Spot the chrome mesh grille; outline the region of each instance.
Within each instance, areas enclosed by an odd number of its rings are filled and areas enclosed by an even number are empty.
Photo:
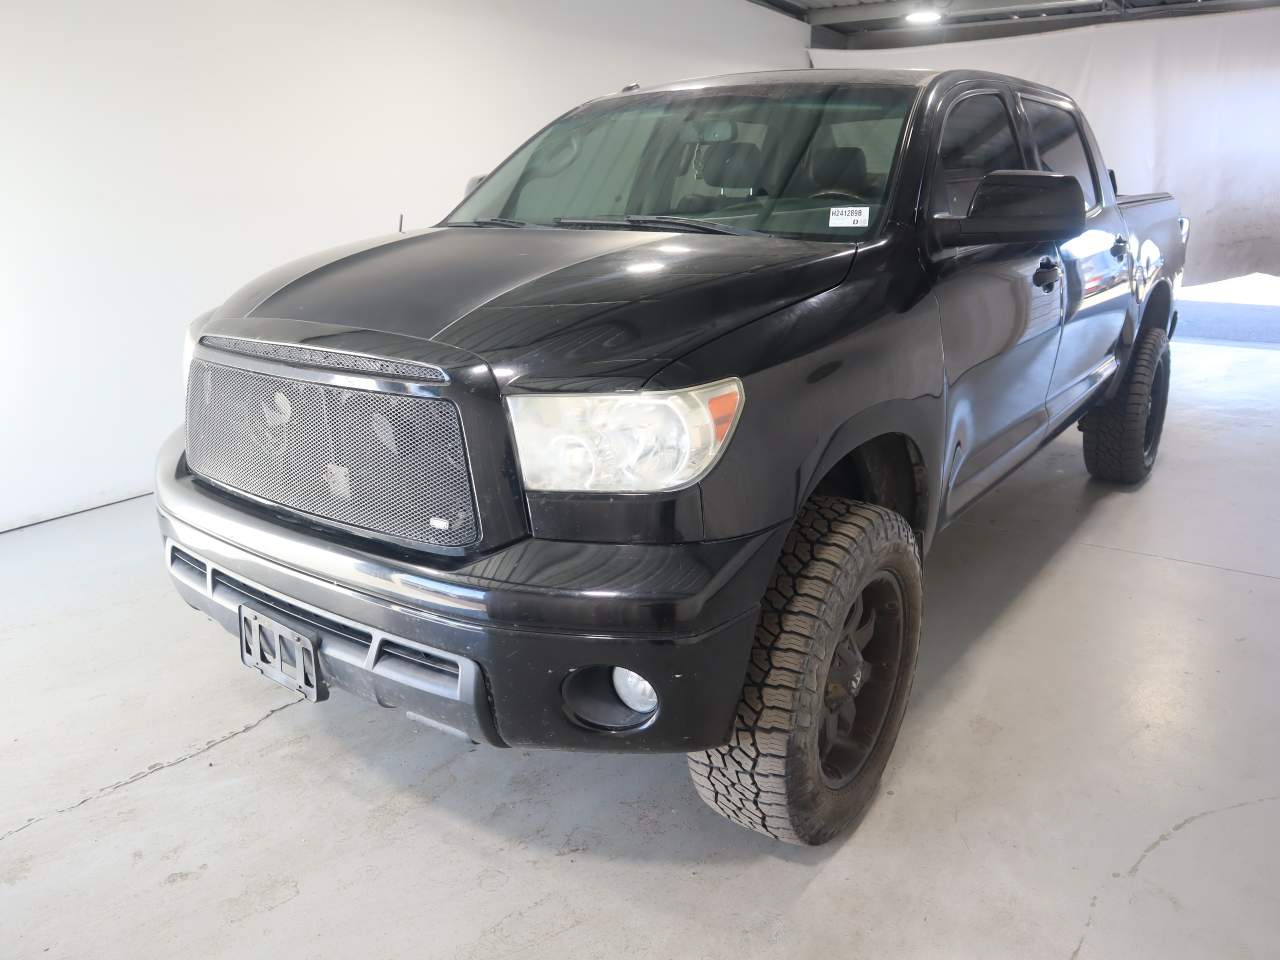
[[[224,351],[283,362],[316,367],[382,375],[425,382],[446,382],[448,378],[444,371],[436,366],[408,361],[392,360],[358,354],[232,337],[206,336],[201,339],[202,344]]]
[[[189,467],[197,475],[270,502],[363,529],[436,546],[463,546],[477,540],[476,518],[465,448],[457,408],[448,400],[355,390],[281,378],[196,359],[191,366],[187,400],[187,455]]]

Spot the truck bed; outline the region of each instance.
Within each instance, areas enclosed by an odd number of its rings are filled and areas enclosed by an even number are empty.
[[[1178,202],[1169,193],[1150,193],[1137,195],[1120,195],[1117,200],[1129,232],[1130,246],[1139,285],[1144,291],[1152,286],[1159,277],[1174,278],[1181,273],[1185,260],[1187,221],[1182,218]]]

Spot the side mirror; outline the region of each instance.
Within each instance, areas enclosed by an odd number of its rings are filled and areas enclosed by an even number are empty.
[[[464,192],[464,198],[470,195],[487,177],[487,175],[482,174],[473,176],[468,179]]]
[[[1083,194],[1078,181],[1073,176],[1046,172],[1003,170],[984,175],[975,191],[966,217],[936,216],[932,222],[934,236],[942,247],[951,247],[975,244],[1061,242],[1081,234],[1085,228],[1085,211]]]

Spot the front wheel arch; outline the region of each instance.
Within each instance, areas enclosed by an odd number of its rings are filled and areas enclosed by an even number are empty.
[[[939,396],[888,401],[869,407],[847,420],[833,433],[806,473],[806,479],[795,504],[796,516],[816,494],[828,494],[884,506],[904,516],[915,531],[923,554],[927,552],[936,528],[941,489],[943,401]],[[889,470],[879,484],[869,483],[869,474]],[[894,491],[910,490],[910,496],[892,495]]]

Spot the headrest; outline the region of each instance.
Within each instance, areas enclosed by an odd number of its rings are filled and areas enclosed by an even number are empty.
[[[761,149],[754,143],[713,143],[706,147],[703,159],[703,181],[710,186],[730,188],[751,188],[759,186],[762,166]]]
[[[811,174],[816,186],[822,189],[842,189],[849,192],[861,193],[866,185],[867,174],[865,152],[859,147],[831,147],[814,150],[811,160]]]

